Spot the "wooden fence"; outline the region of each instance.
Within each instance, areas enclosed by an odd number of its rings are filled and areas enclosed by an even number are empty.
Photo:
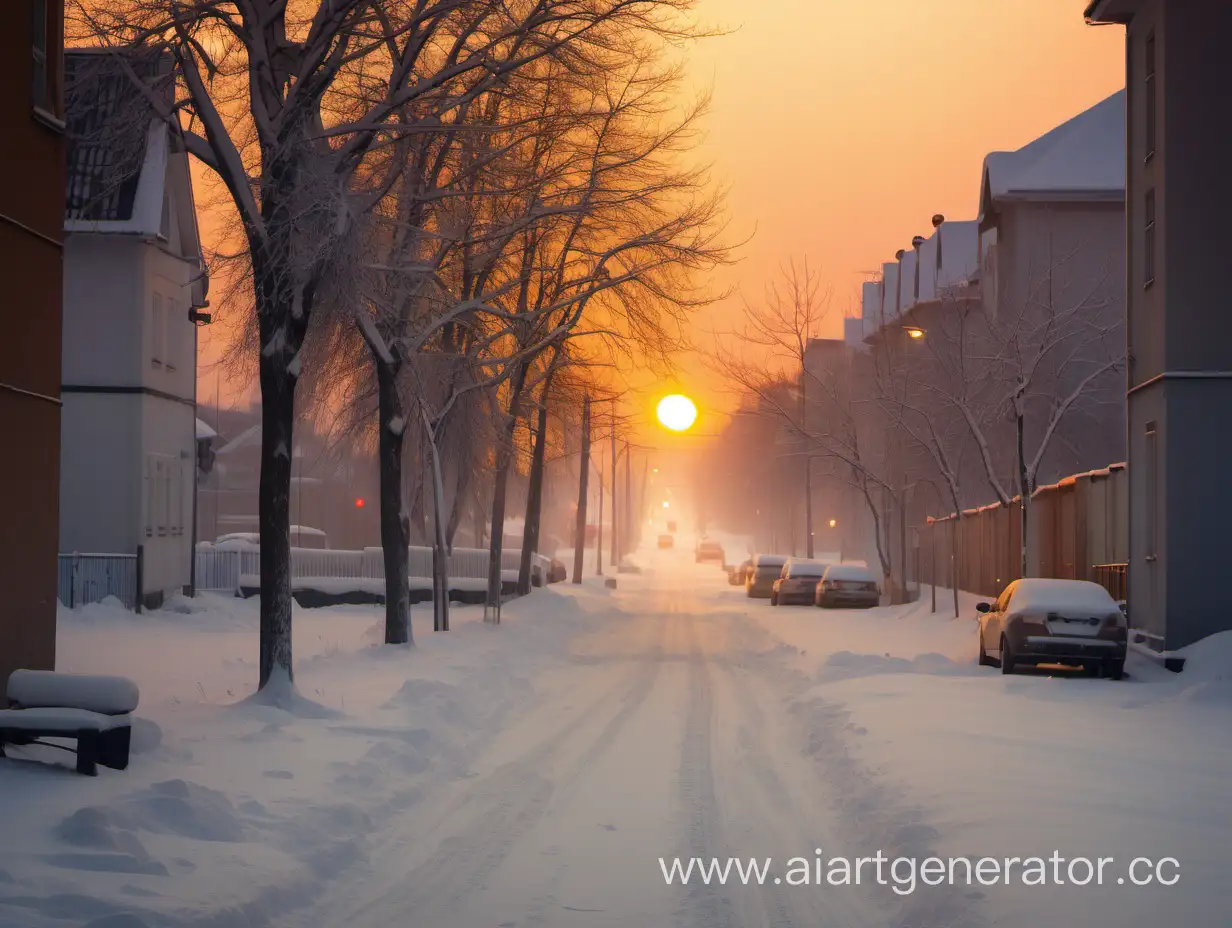
[[[1038,488],[1032,497],[1027,553],[1028,573],[1040,577],[1089,580],[1101,583],[1118,599],[1124,599],[1124,566],[1128,558],[1128,473],[1124,464],[1115,464],[1107,468],[1065,478],[1058,483]],[[1010,505],[994,504],[939,518],[929,518],[920,533],[918,560],[921,582],[949,588],[956,573],[959,589],[993,598],[1021,574],[1021,502],[1016,498]]]

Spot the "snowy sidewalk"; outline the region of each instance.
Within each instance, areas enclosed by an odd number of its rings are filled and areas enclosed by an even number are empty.
[[[778,607],[745,598],[714,565],[695,565],[689,552],[653,553],[642,575],[620,575],[618,590],[558,585],[511,604],[499,629],[482,625],[478,609],[458,609],[450,634],[421,633],[415,651],[379,647],[381,609],[347,608],[296,611],[297,684],[321,709],[293,714],[240,702],[255,682],[256,604],[217,598],[196,614],[131,615],[96,606],[62,618],[61,668],[133,676],[143,689],[131,769],[93,781],[35,764],[1,762],[0,926],[374,928],[411,924],[448,928],[625,928],[629,926],[915,928],[1092,924],[1134,928],[1220,925],[1232,902],[1221,856],[1232,822],[1223,794],[1232,754],[1229,642],[1210,641],[1179,677],[1137,662],[1121,683],[1042,672],[1009,677],[975,665],[975,622],[929,614],[927,603],[861,612]],[[1046,857],[1177,858],[1181,881],[1167,887],[1101,886],[943,885],[896,893],[894,885],[793,885],[791,858],[810,859],[833,857]],[[770,859],[761,880],[667,885],[659,859]]]

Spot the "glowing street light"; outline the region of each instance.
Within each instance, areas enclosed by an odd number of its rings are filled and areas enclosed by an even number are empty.
[[[837,524],[837,520],[833,518],[829,520],[829,527],[831,528],[835,528]]]
[[[664,509],[666,509],[670,508],[670,502],[666,500],[664,500],[662,505]]]
[[[925,337],[925,332],[922,328],[911,326],[903,326],[904,330],[911,339],[916,340],[921,339]]]

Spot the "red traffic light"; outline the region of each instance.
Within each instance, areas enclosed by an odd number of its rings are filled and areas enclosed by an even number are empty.
[[[363,508],[365,505],[365,501],[362,497],[360,498],[356,498],[354,504],[356,508]]]

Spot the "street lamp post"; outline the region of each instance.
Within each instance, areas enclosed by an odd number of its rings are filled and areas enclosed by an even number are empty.
[[[945,216],[941,214],[935,214],[932,218],[932,224],[935,230],[936,242],[936,257],[934,269],[934,286],[933,295],[934,299],[940,299],[940,287],[939,274],[943,264],[942,239],[942,233],[941,228],[945,221]]]

